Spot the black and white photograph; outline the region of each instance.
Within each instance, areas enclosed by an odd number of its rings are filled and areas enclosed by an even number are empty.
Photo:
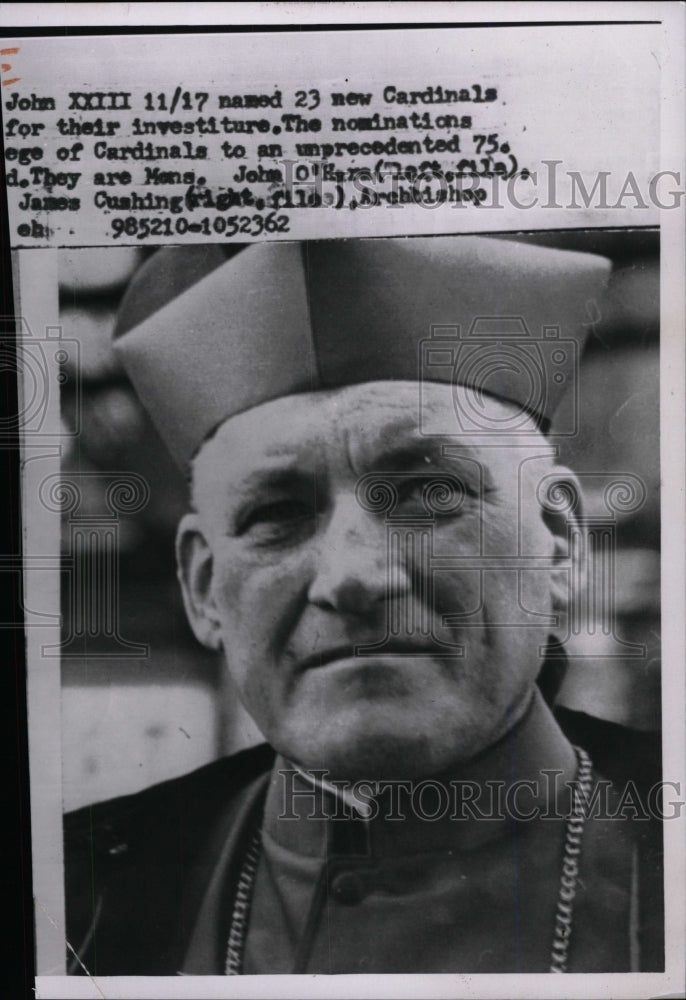
[[[137,266],[117,312],[111,349],[101,343],[82,391],[84,421],[78,451],[64,462],[69,579],[63,710],[69,722],[66,792],[89,803],[66,816],[67,925],[74,973],[126,974],[655,971],[663,966],[660,829],[661,818],[657,232],[509,237],[450,236],[224,246],[163,247]],[[113,324],[91,287],[108,279],[110,251],[69,253],[67,274],[77,287],[83,257],[91,289],[65,289],[68,321],[94,333]],[[120,497],[119,568],[113,573],[112,527],[98,535],[92,525]],[[234,754],[240,702],[260,733],[258,745]],[[111,572],[121,602],[89,606],[93,582]],[[174,772],[224,751],[221,758],[179,778]],[[165,446],[181,474],[165,477],[161,453]],[[151,775],[168,780],[131,795]],[[149,657],[130,657],[147,640]]]
[[[24,635],[37,997],[426,996],[683,996],[684,669],[683,378],[683,122],[666,140],[665,123],[684,101],[671,59],[685,24],[676,4],[562,5],[495,5],[453,3],[396,18],[387,4],[347,6],[299,3],[304,28],[279,4],[260,5],[266,20],[219,22],[159,29],[10,32],[2,42],[5,184],[12,255],[14,360],[20,411],[7,442],[20,450]]]

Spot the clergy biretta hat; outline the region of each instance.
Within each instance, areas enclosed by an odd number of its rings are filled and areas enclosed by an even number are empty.
[[[528,410],[545,426],[568,384],[591,321],[589,305],[600,297],[611,265],[602,257],[489,237],[441,236],[254,244],[236,253],[233,247],[195,245],[160,249],[136,273],[122,302],[115,332],[115,348],[143,403],[179,465],[184,468],[207,437],[225,418],[282,396],[381,380],[428,380],[467,385]],[[532,387],[531,373],[516,358],[530,358],[544,376],[544,392]]]

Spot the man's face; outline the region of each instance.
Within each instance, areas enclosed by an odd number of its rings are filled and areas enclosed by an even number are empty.
[[[460,765],[499,739],[526,709],[550,628],[553,539],[533,498],[538,480],[550,469],[549,450],[540,434],[501,442],[431,437],[417,430],[418,384],[382,382],[277,399],[227,420],[201,450],[193,467],[196,513],[182,521],[179,537],[181,577],[187,599],[209,623],[246,707],[269,742],[293,762],[349,778],[413,777],[438,773]],[[454,419],[452,387],[437,384],[423,387],[423,429]],[[372,473],[394,491],[394,505],[375,506],[374,482],[359,481]],[[440,498],[427,522],[426,489],[434,481]],[[538,558],[544,569],[523,569],[517,555]],[[456,491],[441,507],[439,482]],[[360,647],[382,644],[372,655],[360,655]]]

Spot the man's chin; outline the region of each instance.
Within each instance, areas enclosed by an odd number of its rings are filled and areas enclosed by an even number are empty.
[[[471,746],[462,746],[461,736],[453,731],[439,733],[435,725],[420,726],[405,713],[385,713],[383,719],[374,718],[372,713],[358,711],[357,717],[345,720],[340,716],[322,721],[317,729],[313,723],[307,732],[282,742],[280,749],[285,756],[306,770],[326,770],[333,780],[359,781],[402,780],[419,779],[457,767],[474,754]]]
[[[461,699],[456,687],[464,670],[464,662],[456,657],[437,657],[429,653],[408,655],[390,653],[385,655],[347,656],[328,662],[322,666],[306,670],[297,677],[291,695],[294,704],[296,699],[303,705],[309,703],[313,709],[321,708],[328,709],[332,717],[339,713],[351,713],[354,718],[370,716],[384,719],[387,714],[404,722],[411,722],[419,706],[430,712],[438,699]]]

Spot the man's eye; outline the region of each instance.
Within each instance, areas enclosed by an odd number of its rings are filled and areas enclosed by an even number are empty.
[[[463,506],[465,501],[478,495],[476,491],[463,481],[452,475],[438,475],[434,477],[421,476],[409,478],[398,486],[399,502],[406,506],[415,505],[423,514],[446,515],[457,514]]]
[[[400,481],[396,487],[401,504],[411,501],[416,501],[421,502],[423,495],[428,483],[426,478],[408,478]]]
[[[258,506],[249,511],[239,523],[237,531],[238,536],[250,533],[256,537],[268,539],[276,538],[304,530],[314,518],[313,512],[308,505],[296,500],[280,500]]]

